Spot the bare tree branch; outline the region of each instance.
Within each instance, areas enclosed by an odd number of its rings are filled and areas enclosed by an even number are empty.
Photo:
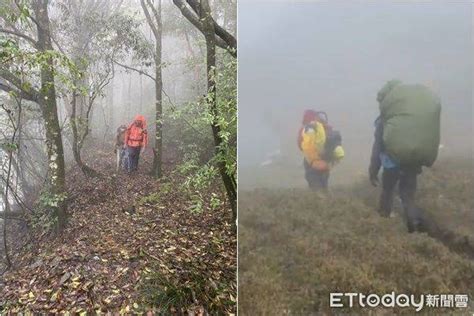
[[[24,85],[22,84],[21,80],[8,70],[4,68],[0,67],[0,78],[3,78],[7,82],[14,86],[13,87],[5,83],[0,82],[0,89],[4,91],[9,93],[11,92],[15,92],[23,98],[27,100],[35,102],[39,102],[41,98],[40,97],[40,93],[36,90],[34,88],[30,87],[26,89]]]
[[[4,212],[0,212],[0,217],[4,218],[5,219],[16,220],[25,221],[24,217],[22,216],[26,214],[25,213],[20,211],[8,211],[10,212],[2,211]],[[3,225],[5,225],[4,223]]]
[[[3,33],[16,36],[26,40],[32,44],[35,48],[37,45],[37,41],[31,37],[27,35],[14,30],[10,30],[0,27],[0,33]]]
[[[228,51],[233,57],[237,57],[237,43],[234,37],[228,32],[221,28],[218,36],[217,28],[215,27],[215,31],[216,35],[215,41],[217,46]],[[193,11],[188,7],[186,2],[183,0],[173,0],[173,2],[180,10],[187,20],[195,26],[200,32],[204,34],[204,27],[202,22],[196,12],[199,12],[198,8]],[[214,26],[216,25],[220,28],[214,20],[212,19]],[[191,2],[190,5],[197,5]],[[219,35],[222,35],[226,38],[223,38]]]
[[[145,14],[148,24],[150,27],[156,39],[159,35],[158,29],[153,20],[151,17],[150,13],[144,0],[140,0],[140,3]],[[149,1],[148,2],[150,5]]]
[[[154,81],[156,81],[156,78],[149,74],[143,71],[133,67],[122,64],[114,60],[113,62],[119,66],[129,70],[134,71],[142,75],[144,75],[148,77]]]
[[[28,101],[37,102],[37,96],[35,96],[29,93],[27,93],[21,90],[19,90],[8,85],[4,83],[0,82],[0,90],[4,91],[8,93],[13,93]]]
[[[149,0],[147,0],[147,2],[152,11],[153,14],[156,22],[157,24],[157,28],[159,28],[162,23],[161,21],[161,17],[157,10],[154,6],[152,2]],[[159,3],[159,10],[161,10],[161,0]]]
[[[210,16],[211,22],[214,24],[215,34],[224,40],[231,48],[236,50],[237,52],[237,42],[235,38],[235,37],[222,27]],[[192,7],[195,12],[199,15],[199,11],[200,5],[198,1],[196,0],[186,0],[188,4]]]
[[[51,39],[54,44],[55,44],[57,48],[63,55],[67,56],[66,52],[65,51],[61,46],[57,40],[56,40],[54,36],[51,35]]]
[[[26,205],[26,204],[14,189],[11,183],[7,182],[7,180],[4,176],[0,176],[0,180],[6,185],[8,185],[9,188],[13,195],[13,197],[16,203],[20,206],[22,210],[17,212],[23,212],[26,210],[30,211],[28,212],[33,212],[33,210]]]

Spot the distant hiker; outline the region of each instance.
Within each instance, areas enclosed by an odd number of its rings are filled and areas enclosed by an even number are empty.
[[[137,115],[134,120],[129,126],[126,131],[125,136],[125,144],[127,148],[128,159],[127,172],[137,171],[140,152],[144,150],[147,144],[148,140],[146,126],[146,121],[143,115]]]
[[[117,160],[116,170],[118,171],[122,168],[126,169],[126,163],[125,159],[126,157],[125,134],[127,130],[127,126],[126,125],[122,125],[117,129],[116,134],[115,147],[114,152],[116,155],[116,162]]]
[[[303,117],[302,126],[299,131],[298,136],[298,145],[304,156],[304,161],[305,177],[310,188],[316,190],[320,189],[327,190],[330,171],[331,167],[343,159],[344,155],[344,151],[342,147],[342,139],[340,133],[334,130],[328,124],[327,115],[323,112],[318,112],[311,110],[306,110]]]
[[[403,84],[397,80],[390,80],[379,92],[376,99],[379,103],[380,114],[375,123],[375,139],[373,145],[369,170],[370,181],[374,187],[378,185],[378,173],[381,166],[383,166],[382,181],[382,191],[378,211],[384,218],[391,215],[394,191],[398,181],[399,185],[399,193],[407,221],[408,232],[424,231],[423,213],[415,205],[415,195],[417,183],[417,175],[421,173],[423,165],[429,167],[436,161],[440,140],[440,120],[441,104],[437,96],[425,86]]]

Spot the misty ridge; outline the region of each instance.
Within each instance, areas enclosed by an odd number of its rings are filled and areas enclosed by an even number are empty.
[[[287,187],[304,186],[301,167],[302,157],[296,145],[296,136],[305,108],[327,112],[330,125],[341,132],[346,158],[333,170],[334,183],[343,183],[366,175],[375,122],[378,112],[377,93],[388,80],[398,79],[407,84],[423,84],[429,87],[440,97],[442,106],[441,123],[441,148],[439,158],[454,156],[470,156],[473,150],[472,129],[472,32],[470,3],[443,4],[439,3],[399,4],[384,2],[372,6],[359,3],[329,3],[241,1],[240,6],[240,23],[239,110],[239,159],[241,188],[272,185]],[[274,168],[281,171],[280,177],[263,180],[259,185],[252,176],[253,172],[271,173]],[[268,10],[265,20],[259,18],[259,10]]]

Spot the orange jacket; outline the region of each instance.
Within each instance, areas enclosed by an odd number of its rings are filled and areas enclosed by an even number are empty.
[[[148,143],[148,139],[146,127],[146,121],[143,115],[137,115],[132,123],[129,125],[125,134],[125,144],[130,147],[146,147]]]

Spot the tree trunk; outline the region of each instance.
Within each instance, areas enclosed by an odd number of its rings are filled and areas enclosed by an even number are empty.
[[[77,115],[77,94],[74,90],[71,105],[71,111],[70,120],[73,137],[72,148],[74,158],[77,164],[80,168],[84,175],[88,177],[95,177],[99,176],[98,172],[93,169],[84,163],[81,156],[81,152],[84,138],[84,135],[80,136],[77,123],[78,118]],[[87,129],[89,124],[88,123],[86,127]]]
[[[115,78],[111,78],[111,84],[108,86],[106,96],[106,102],[108,113],[107,111],[109,118],[109,125],[113,131],[116,126],[114,112],[114,86],[115,88],[114,82]],[[111,134],[114,135],[114,133]]]
[[[207,0],[201,0],[201,8],[200,17],[203,22],[204,30],[204,35],[206,40],[207,60],[207,76],[208,90],[207,101],[213,115],[214,119],[211,126],[215,145],[216,155],[220,156],[224,154],[222,144],[224,143],[220,133],[221,129],[217,122],[218,114],[216,92],[216,49],[214,24],[213,24],[211,16],[211,11]],[[218,158],[218,168],[226,190],[227,196],[231,206],[234,226],[237,218],[237,203],[236,182],[234,178],[227,173],[225,162]]]
[[[133,74],[131,73],[129,73],[128,75],[128,79],[127,96],[128,113],[128,117],[131,118],[135,115],[132,115],[132,78]]]
[[[194,51],[193,51],[189,36],[187,31],[185,29],[184,31],[184,35],[186,43],[187,47],[186,45],[189,55],[189,57],[193,59],[194,60],[192,61],[197,63],[194,65],[194,77],[197,87],[198,91],[199,89],[199,85],[198,87],[199,79],[200,69],[199,65],[196,61],[196,59]]]
[[[65,167],[62,138],[58,116],[57,109],[56,93],[54,79],[54,71],[53,58],[48,56],[44,65],[43,64],[40,71],[41,79],[41,95],[42,97],[40,101],[42,113],[45,122],[48,163],[49,188],[53,198],[58,201],[51,206],[53,213],[57,219],[57,228],[60,232],[65,226],[67,218],[65,199],[62,197],[65,193]],[[37,21],[38,43],[38,50],[41,52],[53,51],[50,34],[50,22],[48,12],[48,0],[36,0],[35,13]]]
[[[162,100],[162,35],[161,1],[162,0],[158,0],[158,6],[156,9],[150,0],[140,0],[140,2],[148,24],[154,36],[155,42],[155,52],[154,56],[155,68],[155,132],[153,154],[154,154],[151,174],[156,178],[160,178],[162,174]],[[151,10],[153,14],[153,19],[152,16],[149,10]]]
[[[155,132],[153,154],[153,163],[151,173],[155,178],[160,178],[162,175],[162,102],[162,35],[161,1],[162,0],[158,0],[158,6],[156,9],[151,0],[140,0],[140,3],[148,24],[154,36],[155,42],[155,53],[154,55],[155,69]],[[149,13],[151,9],[153,16]]]
[[[143,78],[140,74],[139,79],[139,92],[140,90],[139,97],[139,112],[142,113],[143,113]]]
[[[153,167],[152,173],[155,178],[160,178],[162,175],[162,85],[163,87],[162,78],[162,70],[161,66],[162,60],[162,36],[161,13],[161,0],[159,0],[159,6],[158,10],[159,16],[159,21],[157,21],[158,27],[158,36],[155,37],[155,79],[156,77],[155,86],[155,134]]]
[[[11,174],[13,154],[12,151],[9,151],[8,158],[9,159],[7,172],[7,176],[6,180],[7,182],[5,186],[5,192],[6,193],[2,194],[5,210],[3,216],[3,239],[5,256],[5,260],[7,268],[8,269],[10,268],[11,264],[9,253],[7,238],[7,214],[11,211],[8,197],[9,189],[10,178]],[[14,142],[16,130],[15,130],[12,139],[13,143]]]

